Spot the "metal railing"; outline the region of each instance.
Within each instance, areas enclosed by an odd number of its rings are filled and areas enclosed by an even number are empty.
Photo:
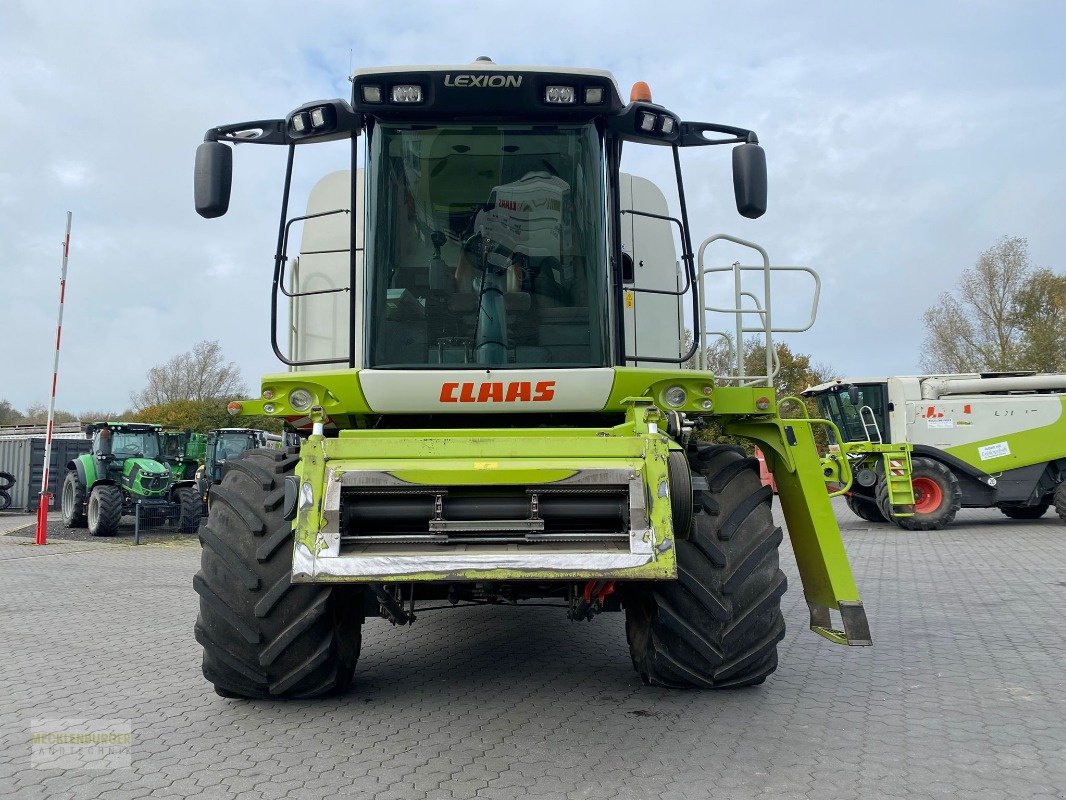
[[[772,386],[774,378],[781,369],[773,339],[773,333],[799,333],[809,330],[815,322],[820,294],[820,278],[813,269],[799,266],[772,266],[767,251],[756,243],[721,233],[710,236],[702,242],[698,250],[696,291],[697,305],[704,317],[705,322],[696,355],[696,369],[709,369],[710,337],[717,337],[731,348],[736,370],[734,375],[715,374],[718,381],[735,382],[740,386],[765,385]],[[814,279],[814,291],[809,318],[803,326],[774,326],[772,317],[771,274],[776,272],[797,272],[809,274]],[[756,251],[762,256],[762,265],[743,265],[738,262],[722,267],[708,267],[704,261],[706,249],[715,241],[727,241]],[[707,306],[705,279],[708,275],[732,273],[734,289],[734,307]],[[748,333],[762,334],[765,351],[765,373],[756,375],[746,374],[744,336]],[[734,316],[734,330],[730,332],[714,329],[706,319],[707,312]],[[762,273],[762,296],[744,287],[744,273]],[[754,315],[757,324],[748,324],[747,315]],[[745,307],[745,299],[752,301],[754,307]]]

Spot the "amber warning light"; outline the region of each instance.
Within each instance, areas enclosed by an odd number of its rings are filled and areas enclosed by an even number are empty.
[[[636,81],[631,88],[630,99],[631,102],[652,102],[652,94],[649,85],[643,81]]]

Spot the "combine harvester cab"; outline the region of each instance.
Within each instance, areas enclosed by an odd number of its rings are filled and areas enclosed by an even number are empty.
[[[196,206],[202,217],[218,217],[228,206],[233,143],[281,144],[289,153],[273,281],[272,346],[291,371],[264,377],[259,397],[230,404],[231,413],[276,416],[308,437],[299,449],[249,451],[232,461],[213,494],[196,589],[202,599],[195,633],[204,648],[204,674],[225,697],[307,697],[343,689],[351,681],[366,616],[413,623],[421,604],[515,604],[553,597],[573,621],[624,608],[633,662],[645,683],[718,689],[761,683],[776,668],[785,578],[777,563],[782,531],[775,527],[755,460],[736,447],[697,441],[690,433],[699,419],[712,419],[761,447],[777,484],[816,632],[839,644],[870,644],[869,628],[824,486],[813,431],[826,421],[782,418],[771,383],[778,366],[769,354],[765,374],[717,376],[704,369],[706,314],[724,311],[703,295],[705,281],[732,271],[736,293],[726,311],[740,339],[757,330],[772,355],[771,333],[813,325],[818,276],[803,267],[772,267],[761,247],[721,234],[692,247],[680,160],[684,148],[731,144],[737,209],[752,219],[766,210],[765,158],[754,132],[726,125],[688,122],[653,102],[642,83],[624,104],[609,72],[495,65],[481,60],[471,65],[364,70],[353,75],[353,99],[308,103],[285,117],[211,128],[196,155]],[[813,275],[815,298],[806,326],[776,327],[768,291],[754,313],[743,307],[745,275],[767,288],[774,269]],[[290,215],[288,200],[295,155],[305,144],[351,139],[349,164],[319,180],[304,213]],[[620,172],[622,145],[658,145],[676,167],[677,213],[652,182]],[[716,267],[703,262],[708,247],[723,239],[755,250],[762,258],[756,266]],[[365,140],[367,170],[354,170],[360,140]]]
[[[854,482],[836,491],[847,491],[849,507],[861,518],[874,522],[893,521],[908,530],[938,530],[951,523],[960,508],[997,508],[1012,519],[1038,519],[1053,505],[1066,522],[1066,375],[1017,373],[960,374],[838,380],[807,389],[804,394],[817,400],[821,414],[835,422],[837,452],[826,457],[826,475],[836,477],[842,453],[850,464]]]

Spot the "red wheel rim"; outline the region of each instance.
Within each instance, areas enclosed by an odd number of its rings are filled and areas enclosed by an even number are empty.
[[[943,494],[939,484],[930,478],[924,477],[919,477],[912,480],[912,486],[915,497],[915,512],[921,514],[932,513],[942,504]]]

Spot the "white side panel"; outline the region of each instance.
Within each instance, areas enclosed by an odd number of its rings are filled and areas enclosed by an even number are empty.
[[[333,214],[304,222],[299,258],[292,263],[288,288],[295,293],[349,287],[349,214]],[[332,358],[347,358],[349,342],[348,291],[291,299],[290,304],[290,352],[293,360],[312,360]],[[317,182],[308,197],[307,215],[348,208],[350,204],[350,170],[343,170],[327,174]],[[358,246],[362,248],[364,207],[363,170],[358,170],[358,207],[355,221]],[[356,339],[356,363],[361,363],[361,336]],[[362,252],[357,255],[358,284],[362,276]],[[361,326],[361,303],[357,303],[356,326]],[[307,369],[330,368],[326,365]]]
[[[1061,395],[977,396],[970,397],[953,397],[921,401],[909,404],[913,411],[912,421],[908,428],[908,440],[913,444],[924,444],[942,449],[1052,425],[1058,421],[1063,412]]]
[[[594,369],[476,370],[465,369],[452,371],[364,370],[359,373],[360,385],[371,410],[395,413],[488,413],[595,411],[602,409],[608,400],[614,382],[614,371],[609,368]]]
[[[621,224],[622,247],[634,260],[634,279],[625,292],[625,328],[626,352],[630,355],[676,358],[679,354],[683,319],[679,298],[628,291],[629,287],[676,291],[685,283],[679,280],[679,270],[674,238],[674,226],[671,222],[623,213]],[[621,210],[631,209],[665,216],[669,214],[669,207],[663,194],[655,184],[643,178],[621,172],[619,177]],[[671,368],[677,365],[637,361],[636,366],[654,368]]]

